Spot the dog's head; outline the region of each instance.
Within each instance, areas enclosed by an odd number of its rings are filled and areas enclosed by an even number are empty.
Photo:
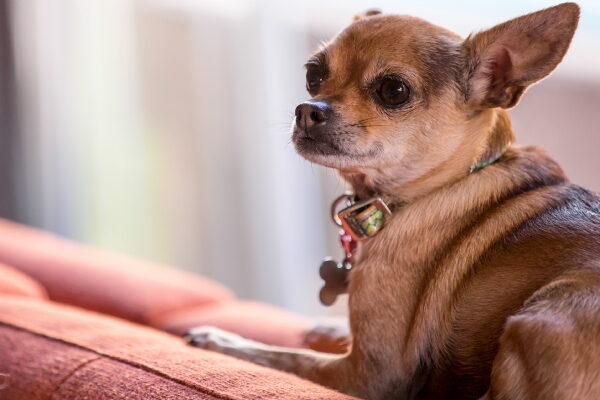
[[[449,31],[417,18],[369,12],[359,17],[328,44],[310,58],[306,65],[306,87],[312,98],[296,107],[293,140],[299,153],[308,160],[321,165],[338,169],[345,177],[359,176],[376,190],[397,189],[418,182],[422,188],[436,186],[467,172],[470,166],[480,158],[509,144],[512,135],[506,114],[497,110],[513,107],[527,87],[548,75],[563,58],[578,22],[579,8],[575,3],[567,3],[520,17],[464,39]]]

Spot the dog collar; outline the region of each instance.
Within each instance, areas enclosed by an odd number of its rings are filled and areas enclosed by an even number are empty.
[[[499,151],[491,156],[478,161],[473,165],[469,168],[469,173],[473,173],[478,171],[494,163],[500,159],[505,153],[507,150],[509,146],[507,145]]]
[[[382,230],[392,213],[387,203],[380,197],[374,197],[361,201],[357,200],[356,196],[349,193],[345,193],[337,198],[331,205],[331,220],[355,241],[361,241],[374,236]],[[342,210],[338,211],[339,206],[345,202],[347,204]]]

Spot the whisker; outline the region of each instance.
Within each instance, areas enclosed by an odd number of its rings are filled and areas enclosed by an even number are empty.
[[[367,118],[356,121],[355,123],[349,124],[349,126],[360,126],[364,125],[370,121],[375,120],[378,118],[376,117],[370,117],[372,118]]]
[[[382,124],[352,124],[347,126],[354,127],[362,128],[379,127],[389,127],[392,125]]]

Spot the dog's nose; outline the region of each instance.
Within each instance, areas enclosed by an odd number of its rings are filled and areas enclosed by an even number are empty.
[[[324,124],[329,118],[331,114],[331,108],[328,103],[321,101],[316,102],[314,101],[307,101],[297,106],[295,110],[296,122],[297,126],[303,129],[307,129],[316,125]]]

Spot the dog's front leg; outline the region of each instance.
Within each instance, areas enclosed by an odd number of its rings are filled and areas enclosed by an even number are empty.
[[[235,334],[212,327],[199,327],[189,331],[187,337],[188,343],[194,346],[228,355],[268,367],[292,373],[314,382],[348,394],[359,395],[364,392],[358,380],[353,378],[353,371],[352,364],[347,356],[322,353],[306,349],[294,349],[267,345],[243,338]]]

